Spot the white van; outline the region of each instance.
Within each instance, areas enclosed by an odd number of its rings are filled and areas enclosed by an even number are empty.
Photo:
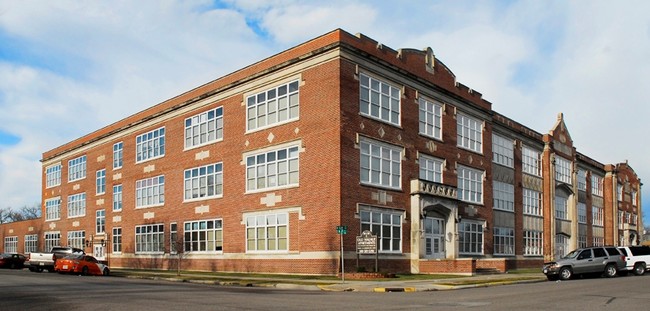
[[[625,247],[619,247],[619,249],[626,257],[626,264],[625,271],[632,271],[636,275],[643,275],[646,271],[650,265],[650,246],[627,246]]]

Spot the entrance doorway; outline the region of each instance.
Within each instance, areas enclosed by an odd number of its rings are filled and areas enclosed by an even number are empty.
[[[105,246],[104,246],[100,244],[94,244],[93,247],[93,255],[97,260],[101,261],[105,260]]]
[[[445,258],[445,223],[444,219],[440,218],[426,217],[424,220],[424,228],[425,250],[425,257],[434,259]]]

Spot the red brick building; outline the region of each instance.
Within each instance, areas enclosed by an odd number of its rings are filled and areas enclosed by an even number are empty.
[[[481,94],[457,82],[452,72],[430,50],[391,49],[367,37],[336,30],[182,94],[43,154],[43,219],[0,225],[3,251],[30,252],[61,244],[81,247],[115,267],[175,269],[177,253],[184,253],[183,270],[334,274],[340,270],[340,245],[336,226],[348,226],[344,241],[346,266],[374,269],[375,255],[356,255],[356,236],[366,229],[378,237],[378,264],[380,271],[424,273],[473,273],[482,268],[539,267],[542,262],[577,247],[596,244],[638,244],[641,221],[640,179],[628,164],[604,165],[576,151],[561,114],[549,134],[540,134],[496,112]]]

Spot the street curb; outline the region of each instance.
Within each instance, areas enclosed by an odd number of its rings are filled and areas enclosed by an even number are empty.
[[[394,288],[396,287],[390,288],[386,288],[378,287],[380,288],[375,288],[374,287],[373,292],[415,292],[417,291],[416,288],[412,287],[408,287]]]

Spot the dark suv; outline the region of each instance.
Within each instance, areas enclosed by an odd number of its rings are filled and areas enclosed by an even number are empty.
[[[624,270],[626,265],[625,257],[616,247],[610,246],[604,247],[591,247],[578,249],[571,252],[565,256],[553,262],[544,263],[543,272],[549,280],[567,280],[576,275],[592,273],[601,273],[607,277],[614,277],[620,271]]]

